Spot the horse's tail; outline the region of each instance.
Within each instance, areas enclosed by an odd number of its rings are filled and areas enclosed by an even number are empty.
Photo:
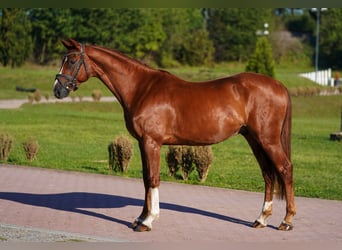
[[[292,114],[292,108],[291,99],[289,93],[287,92],[288,97],[286,112],[283,123],[283,125],[281,133],[281,141],[283,149],[289,161],[291,162],[291,134]],[[283,178],[280,173],[276,170],[276,182],[277,194],[278,198],[283,199],[284,199],[286,194],[285,185]]]
[[[281,135],[281,142],[285,153],[288,158],[289,161],[291,161],[291,133],[292,113],[292,108],[290,95],[288,93],[288,100],[286,112]]]

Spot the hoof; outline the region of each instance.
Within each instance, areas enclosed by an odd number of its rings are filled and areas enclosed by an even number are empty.
[[[253,228],[263,228],[267,226],[263,224],[256,220],[252,225]]]
[[[137,225],[134,229],[135,232],[146,232],[151,231],[151,228],[143,224],[139,224],[141,225]]]
[[[132,231],[138,232],[142,232],[151,231],[151,227],[145,226],[147,225],[142,224],[142,222],[138,220],[136,220],[132,223],[131,228],[134,230]]]
[[[141,223],[140,221],[136,220],[132,223],[131,227],[134,231],[135,229],[135,228],[139,226]]]
[[[283,221],[278,228],[279,230],[284,231],[289,231],[293,229],[293,225],[292,223],[288,223],[284,221]]]

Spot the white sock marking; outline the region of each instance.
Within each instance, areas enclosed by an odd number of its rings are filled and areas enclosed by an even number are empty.
[[[152,228],[152,224],[153,220],[158,218],[159,216],[160,211],[159,204],[159,192],[158,188],[152,188],[150,189],[151,195],[151,209],[150,213],[145,219],[142,223],[150,228]]]
[[[266,201],[263,206],[263,210],[262,211],[264,212],[268,210],[270,210],[268,209],[272,206],[273,202],[271,201],[268,202]]]
[[[267,216],[265,216],[264,212],[269,211],[271,209],[273,201],[272,203],[272,201],[266,202],[268,201],[264,202],[261,214],[260,215],[257,220],[258,222],[264,226],[267,226],[267,220],[266,222]]]

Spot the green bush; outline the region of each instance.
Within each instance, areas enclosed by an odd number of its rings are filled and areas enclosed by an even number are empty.
[[[214,47],[212,41],[210,41],[208,32],[204,29],[200,29],[187,34],[184,37],[184,41],[178,53],[177,54],[177,58],[181,63],[186,64],[193,66],[200,65],[208,65],[213,62]]]
[[[115,171],[126,172],[133,154],[133,145],[132,141],[128,138],[124,136],[120,136],[116,138],[115,138],[113,142],[108,145],[109,159],[109,167]]]
[[[259,73],[270,76],[271,77],[275,77],[274,68],[275,62],[274,64],[272,49],[270,44],[267,38],[265,37],[260,37],[257,41],[255,51],[250,57],[247,63],[245,71],[246,70],[247,71]]]
[[[10,135],[6,133],[0,132],[0,161],[7,161],[8,158],[13,145],[13,137]]]

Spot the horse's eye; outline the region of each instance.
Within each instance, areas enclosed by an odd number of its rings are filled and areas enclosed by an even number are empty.
[[[77,62],[76,61],[75,59],[70,59],[70,61],[69,61],[71,65],[73,65]]]

